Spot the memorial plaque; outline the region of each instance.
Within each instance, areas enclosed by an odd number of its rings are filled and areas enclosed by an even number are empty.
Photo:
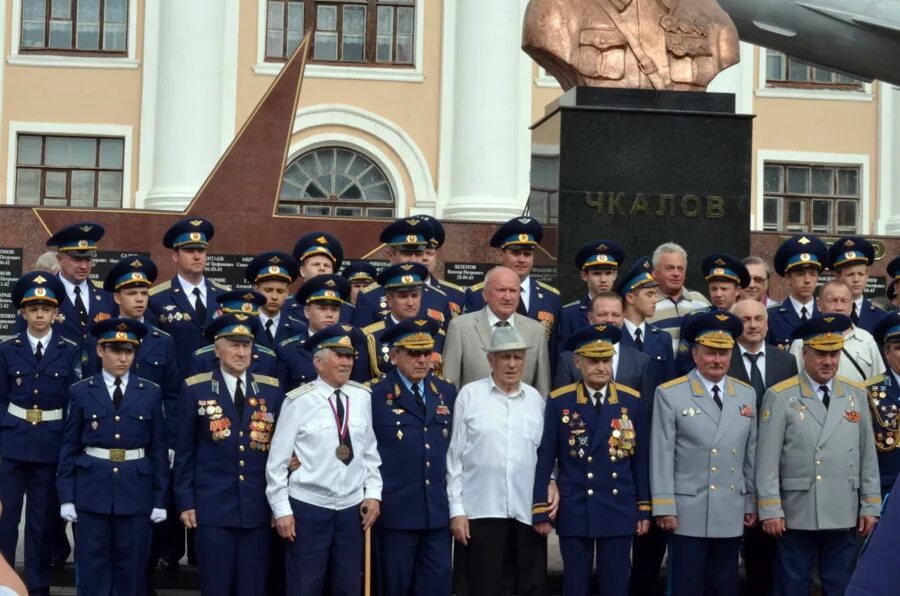
[[[246,268],[255,255],[214,255],[210,254],[207,258],[207,265],[205,276],[209,279],[232,289],[249,289],[252,285],[245,280]]]
[[[17,279],[23,274],[22,262],[23,258],[23,252],[21,248],[0,248],[0,337],[7,337],[11,335],[17,312],[12,303],[12,288]]]
[[[150,259],[150,252],[140,252],[102,251],[98,251],[96,256],[93,260],[93,267],[89,278],[93,281],[99,282],[101,287],[107,275],[114,265],[120,260],[126,257],[139,255]]]
[[[385,269],[390,266],[389,261],[382,260],[360,259],[345,259],[339,269],[338,274],[343,275],[345,270],[352,264],[363,262],[367,263],[373,266],[376,271],[376,275],[381,273]]]
[[[467,287],[483,281],[487,272],[499,264],[493,263],[470,263],[448,262],[444,264],[445,270],[444,279],[457,285]],[[537,280],[556,287],[557,268],[552,266],[533,266],[531,276]]]
[[[886,296],[886,286],[887,288],[886,278],[879,276],[872,276],[868,276],[866,285],[863,291],[863,296],[870,300],[874,298]],[[817,285],[816,296],[818,296],[822,286],[835,278],[835,273],[827,271],[820,274]]]

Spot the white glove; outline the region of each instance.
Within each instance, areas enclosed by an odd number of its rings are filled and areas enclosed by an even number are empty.
[[[169,449],[168,452],[169,464],[169,468],[172,469],[174,465],[175,452],[173,449]]]
[[[151,513],[150,518],[152,523],[159,523],[165,521],[167,518],[167,510],[163,509],[154,508]]]
[[[62,503],[60,509],[60,515],[63,520],[73,523],[77,522],[77,515],[75,507],[73,503]]]

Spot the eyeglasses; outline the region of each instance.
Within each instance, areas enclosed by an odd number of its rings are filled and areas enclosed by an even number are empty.
[[[423,357],[430,358],[434,350],[406,350],[407,355],[413,359],[417,359]]]

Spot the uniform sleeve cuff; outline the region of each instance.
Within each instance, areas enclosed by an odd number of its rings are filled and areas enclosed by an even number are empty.
[[[465,512],[463,507],[461,503],[450,503],[449,509],[451,518],[461,516],[465,516]]]
[[[273,515],[276,519],[291,515],[293,515],[293,511],[288,500],[284,502],[276,503],[272,508]]]
[[[652,499],[651,504],[652,514],[655,516],[673,516],[677,515],[677,508],[675,502],[674,496],[657,496]]]

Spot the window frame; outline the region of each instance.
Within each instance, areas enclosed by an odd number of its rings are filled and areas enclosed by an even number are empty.
[[[762,201],[759,217],[761,231],[785,233],[806,233],[830,235],[860,234],[865,232],[865,214],[866,186],[864,182],[865,168],[863,164],[834,163],[818,163],[777,160],[764,160],[762,166],[762,170],[759,182]],[[831,194],[813,192],[812,185],[812,173],[816,170],[831,170]],[[790,169],[797,170],[807,169],[807,185],[805,191],[789,190],[788,178]],[[854,228],[839,225],[839,206],[845,202],[855,204],[856,220]],[[816,202],[830,202],[829,224],[826,230],[824,226],[816,227],[814,220],[814,209]],[[840,174],[847,171],[855,172],[857,191],[855,195],[840,194]],[[780,168],[779,189],[774,191],[765,188],[767,168]],[[765,217],[766,202],[775,200],[777,204],[777,219],[774,224],[767,223]],[[800,205],[802,212],[802,222],[791,223],[790,210],[792,205]]]
[[[768,76],[768,64],[770,52],[776,54],[784,54],[762,47],[758,47],[758,63],[756,87],[754,93],[756,97],[765,98],[774,98],[860,102],[874,102],[874,96],[871,83],[861,82],[861,87],[849,86],[838,86],[819,84],[793,84],[789,82],[769,81]]]
[[[854,79],[842,73],[823,67],[804,64],[787,54],[766,48],[765,59],[761,61],[761,67],[764,72],[766,87],[773,88],[785,88],[818,90],[822,89],[840,91],[865,92],[865,81]],[[771,78],[769,71],[769,59],[773,56],[780,56],[782,60],[781,70],[784,74],[782,78]],[[807,76],[805,80],[794,80],[790,79],[792,70],[797,68],[806,70]],[[827,73],[831,76],[831,81],[825,82],[816,80],[815,76],[816,72]],[[854,82],[841,82],[836,79],[840,77],[846,77]]]

